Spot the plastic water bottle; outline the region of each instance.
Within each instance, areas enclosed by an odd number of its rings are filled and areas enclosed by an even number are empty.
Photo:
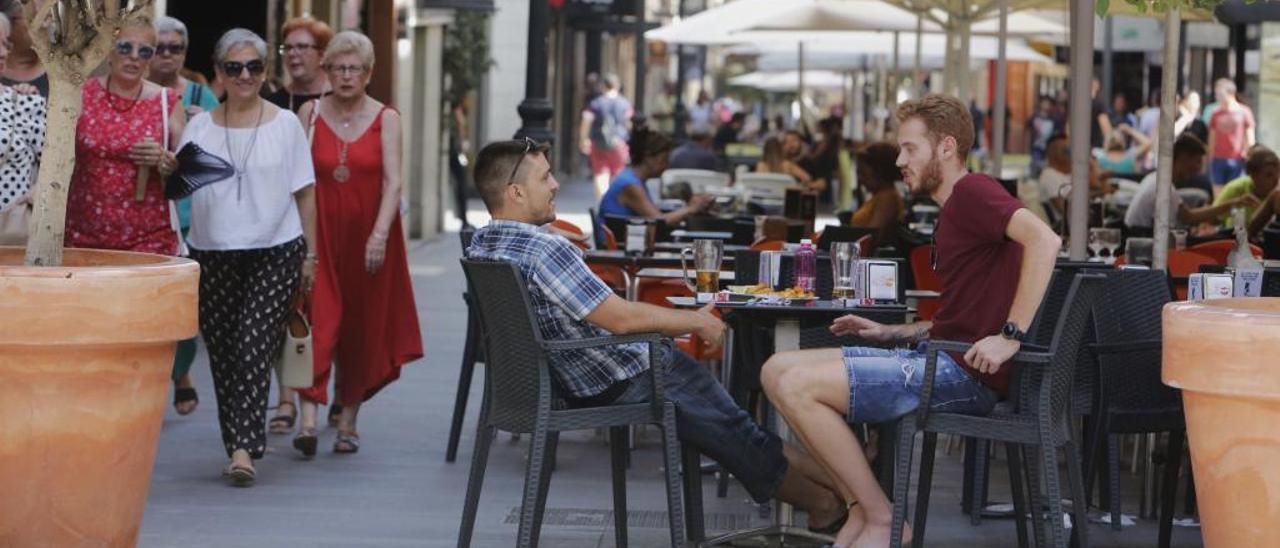
[[[794,277],[794,287],[798,288],[807,292],[811,293],[815,292],[816,282],[816,255],[811,240],[807,239],[801,240],[800,248],[795,254]]]

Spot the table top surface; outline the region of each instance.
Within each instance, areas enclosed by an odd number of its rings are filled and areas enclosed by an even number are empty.
[[[657,268],[646,268],[639,270],[636,274],[637,277],[646,278],[655,278],[674,279],[685,278],[685,272],[681,269]],[[736,278],[734,271],[721,271],[719,279],[721,284],[734,282]],[[696,270],[687,270],[687,279],[693,279],[696,273]]]
[[[914,311],[908,306],[901,304],[871,305],[846,305],[842,303],[830,300],[814,300],[802,302],[791,302],[787,304],[765,304],[742,302],[716,302],[716,309],[791,315],[814,314],[824,315],[854,313],[860,312],[869,313],[906,313]],[[668,302],[678,308],[694,308],[705,306],[705,303],[698,303],[694,297],[667,297]]]
[[[654,267],[672,267],[681,265],[681,253],[676,253],[659,251],[648,255],[633,255],[621,250],[590,250],[583,253],[586,264],[602,264],[626,266],[638,269]],[[722,267],[732,267],[734,260],[733,256],[726,253],[722,260]]]

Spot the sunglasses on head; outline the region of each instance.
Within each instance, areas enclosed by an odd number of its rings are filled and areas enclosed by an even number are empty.
[[[134,43],[122,40],[115,43],[115,52],[122,56],[128,57],[133,55],[136,48],[137,56],[143,60],[149,60],[156,54],[156,48],[148,45],[139,44],[135,45]]]
[[[514,184],[514,178],[521,164],[526,156],[532,151],[536,144],[532,139],[527,136],[523,138],[524,142],[524,149],[511,171],[506,184],[509,185]]]
[[[243,71],[247,70],[251,76],[261,76],[265,71],[265,64],[260,60],[253,60],[246,62],[228,61],[221,63],[221,67],[225,75],[232,77],[237,77],[241,76]]]
[[[175,43],[164,44],[166,43],[160,43],[155,48],[155,53],[162,56],[173,55],[179,55],[185,52],[186,48],[185,44]]]

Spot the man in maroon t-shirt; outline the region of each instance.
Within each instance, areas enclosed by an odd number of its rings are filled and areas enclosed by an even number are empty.
[[[775,355],[763,366],[762,381],[769,397],[814,456],[831,474],[850,509],[848,521],[836,537],[836,547],[880,548],[889,545],[891,506],[871,472],[865,454],[845,422],[885,423],[918,408],[928,339],[974,343],[964,355],[939,354],[930,406],[935,411],[986,415],[1007,389],[1009,370],[1003,365],[1019,350],[1024,329],[1029,325],[1048,285],[1060,244],[1058,236],[989,175],[967,173],[964,164],[975,134],[968,110],[957,98],[935,94],[901,104],[897,111],[900,152],[897,162],[912,193],[931,196],[942,208],[934,234],[936,249],[934,267],[942,281],[941,306],[933,321],[890,326],[852,315],[837,318],[830,329],[838,335],[854,335],[872,342],[894,344],[898,349],[854,347],[786,352]]]

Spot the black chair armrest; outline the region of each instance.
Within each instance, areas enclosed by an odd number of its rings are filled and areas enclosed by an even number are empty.
[[[639,333],[627,335],[614,335],[603,337],[597,337],[573,340],[544,341],[543,346],[546,351],[560,351],[592,348],[634,343],[656,343],[667,337],[659,333]]]
[[[1088,345],[1093,352],[1098,355],[1119,354],[1160,350],[1162,347],[1162,340],[1158,339],[1144,339],[1131,341],[1108,343],[1096,343]]]
[[[929,405],[936,375],[937,357],[940,352],[952,352],[963,353],[972,348],[975,344],[955,341],[937,340],[930,340],[927,344],[925,367],[920,402],[917,412],[918,425],[923,426],[927,418]],[[1051,361],[1052,355],[1039,346],[1031,345],[1023,345],[1022,349],[1009,359],[1010,363],[1029,364],[1047,364]]]
[[[669,353],[675,351],[672,339],[660,333],[651,332],[625,335],[616,335],[575,340],[545,341],[542,347],[547,351],[560,351],[592,348],[625,344],[640,343],[648,345],[650,367],[645,374],[651,377],[652,392],[651,405],[656,416],[660,418],[665,400],[663,392],[664,388],[663,370],[659,361],[662,355],[660,346],[666,346]]]

